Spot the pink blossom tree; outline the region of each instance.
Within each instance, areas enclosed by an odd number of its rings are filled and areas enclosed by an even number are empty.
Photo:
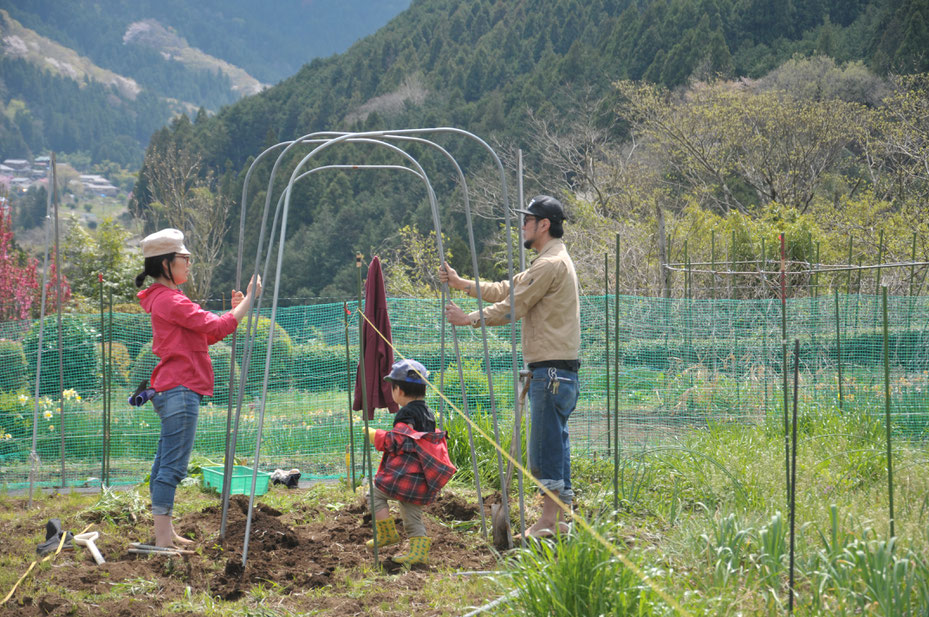
[[[38,260],[29,257],[14,246],[14,234],[12,228],[12,215],[8,200],[0,196],[0,321],[16,320],[37,317],[40,310],[41,288],[39,277]],[[56,272],[53,253],[46,288],[47,295],[46,312],[51,312],[57,309]],[[61,289],[61,297],[63,306],[71,298],[70,284],[62,274]]]

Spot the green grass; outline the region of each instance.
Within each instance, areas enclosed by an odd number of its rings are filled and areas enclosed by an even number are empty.
[[[785,487],[783,423],[774,417],[758,425],[716,424],[689,433],[675,446],[625,449],[622,462],[625,484],[620,486],[620,511],[613,513],[612,465],[606,460],[577,465],[576,484],[600,487],[580,493],[580,512],[655,583],[692,615],[765,615],[786,612],[789,532]],[[797,466],[796,615],[926,615],[929,607],[929,476],[925,472],[929,454],[924,444],[900,442],[895,445],[895,538],[889,538],[884,428],[880,418],[864,412],[840,414],[809,411],[800,416]],[[524,615],[671,614],[668,603],[633,580],[587,533],[578,531],[572,540],[524,553],[514,563],[510,578],[500,579],[504,590],[519,590],[519,595],[495,614]],[[585,586],[605,572],[610,572],[610,584],[599,583],[607,598],[591,598]],[[617,608],[633,599],[635,608]],[[630,597],[636,584],[643,593]]]

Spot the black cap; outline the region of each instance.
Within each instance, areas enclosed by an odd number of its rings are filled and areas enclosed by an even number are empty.
[[[526,209],[516,209],[513,211],[526,215],[534,216],[541,219],[548,219],[554,222],[560,222],[566,220],[564,208],[560,201],[553,197],[545,195],[538,195],[531,199]]]

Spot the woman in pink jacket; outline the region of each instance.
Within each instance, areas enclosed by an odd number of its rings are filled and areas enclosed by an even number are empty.
[[[220,316],[204,310],[185,296],[178,286],[187,281],[190,267],[190,253],[184,245],[184,235],[180,230],[168,228],[152,234],[141,240],[145,268],[135,279],[137,288],[142,286],[148,276],[156,281],[138,294],[142,308],[151,315],[153,335],[153,352],[160,359],[151,376],[151,386],[156,392],[151,401],[161,421],[161,432],[151,473],[150,485],[156,542],[156,546],[173,547],[177,543],[191,543],[175,533],[171,520],[177,484],[187,475],[187,467],[193,446],[200,403],[203,397],[213,394],[214,377],[208,347],[232,333],[251,305],[255,295],[261,292],[260,277],[249,284],[246,295],[233,291],[231,311]]]

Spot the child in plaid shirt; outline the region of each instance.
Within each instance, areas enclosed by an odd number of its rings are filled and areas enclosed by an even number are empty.
[[[431,543],[422,520],[422,506],[432,503],[456,470],[449,459],[445,433],[436,429],[435,417],[425,402],[426,378],[430,375],[422,364],[414,360],[402,360],[394,363],[389,374],[384,379],[392,384],[392,397],[401,406],[394,419],[393,429],[388,431],[369,428],[369,438],[377,450],[385,452],[374,480],[374,513],[377,531],[378,548],[401,542],[389,510],[388,499],[398,500],[406,534],[410,537],[410,549],[407,554],[394,557],[393,562],[409,565],[427,562]],[[367,545],[372,549],[375,541],[368,540]]]

